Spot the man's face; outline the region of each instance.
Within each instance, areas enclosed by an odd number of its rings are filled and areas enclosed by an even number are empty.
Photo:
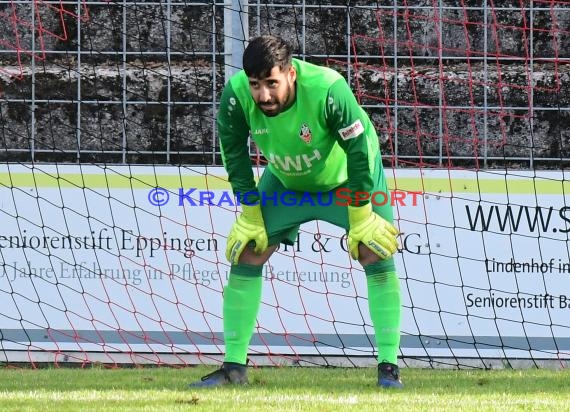
[[[295,89],[296,71],[292,65],[282,71],[275,65],[267,77],[261,79],[253,77],[248,77],[249,81],[250,91],[254,100],[262,112],[269,117],[274,117],[283,111],[293,100],[295,96]]]

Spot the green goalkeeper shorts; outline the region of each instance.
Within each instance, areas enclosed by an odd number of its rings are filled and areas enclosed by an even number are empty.
[[[266,168],[260,180],[258,187],[261,197],[260,202],[270,245],[282,243],[292,246],[297,237],[301,224],[315,220],[325,221],[340,227],[348,231],[349,225],[346,192],[337,190],[346,186],[345,185],[327,192],[316,193],[293,191],[285,188],[279,180]],[[387,201],[381,206],[382,201],[373,202],[373,210],[388,221],[393,223],[393,213],[386,179],[379,161],[374,176],[375,186],[373,192],[378,192],[386,196]]]

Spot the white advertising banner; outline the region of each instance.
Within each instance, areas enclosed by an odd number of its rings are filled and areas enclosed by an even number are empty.
[[[222,353],[222,291],[230,270],[224,255],[226,237],[238,211],[223,169],[143,166],[98,166],[4,165],[0,171],[1,220],[0,327],[2,350],[112,351],[190,353]],[[400,237],[401,249],[395,258],[402,286],[403,311],[401,352],[404,356],[568,358],[570,354],[570,260],[568,245],[570,214],[568,177],[559,172],[476,171],[387,169]],[[343,230],[321,221],[303,224],[295,245],[281,248],[264,267],[262,303],[251,352],[305,355],[371,355],[373,334],[368,312],[365,274],[359,264],[349,258]]]

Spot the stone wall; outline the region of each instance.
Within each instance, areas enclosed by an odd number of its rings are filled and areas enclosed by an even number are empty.
[[[350,2],[350,6],[337,6],[337,2],[306,2],[305,10],[282,3],[279,7],[262,4],[249,7],[250,33],[276,33],[288,39],[308,60],[331,65],[345,74],[381,132],[384,155],[394,154],[404,161],[446,165],[451,157],[455,165],[482,166],[560,167],[570,152],[569,70],[565,64],[570,52],[570,6],[521,11],[519,1],[498,2],[502,8],[481,8],[479,1],[444,1],[441,9],[434,9],[432,0],[417,1],[406,10],[379,7],[394,2],[378,2],[378,8],[363,7],[371,2]],[[214,121],[215,106],[224,82],[223,6],[174,3],[168,8],[153,1],[137,2],[123,9],[123,2],[88,5],[88,12],[67,6],[67,14],[43,7],[33,23],[41,22],[42,32],[37,31],[34,47],[29,26],[0,25],[1,49],[8,50],[17,40],[22,53],[0,53],[0,121],[4,160],[33,160],[99,162],[218,163]],[[17,12],[22,20],[31,15],[30,6],[20,5]],[[348,69],[346,64],[348,51],[362,65]],[[35,63],[29,57],[33,47],[36,51]],[[352,44],[347,44],[347,33],[351,33]],[[85,19],[73,18],[70,13],[76,13]],[[398,40],[395,48],[394,31]]]

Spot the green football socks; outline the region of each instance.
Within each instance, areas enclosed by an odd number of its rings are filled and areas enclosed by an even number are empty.
[[[232,267],[227,286],[224,288],[223,307],[223,317],[224,337],[226,350],[224,361],[242,364],[246,364],[249,344],[252,337],[261,300],[262,284],[261,267],[251,266],[244,271],[244,265],[240,264]],[[258,273],[257,275],[245,274],[236,274],[236,272],[247,272],[251,270]],[[238,270],[234,270],[237,266]]]
[[[262,288],[261,266],[255,266],[238,264],[232,267],[228,283],[224,290],[223,309],[224,336],[226,351],[224,361],[242,364],[246,364],[249,344],[254,331],[256,320],[260,305]],[[399,351],[400,339],[401,306],[400,285],[396,272],[387,272],[375,274],[368,273],[370,268],[366,268],[370,317],[373,324],[378,354],[378,362],[388,362],[397,365],[397,356]]]
[[[396,272],[386,272],[377,274],[367,274],[367,279],[369,306],[369,310],[375,333],[376,342],[378,353],[378,362],[388,362],[393,364],[397,364],[397,357],[399,349],[400,341],[401,301],[399,280]]]

